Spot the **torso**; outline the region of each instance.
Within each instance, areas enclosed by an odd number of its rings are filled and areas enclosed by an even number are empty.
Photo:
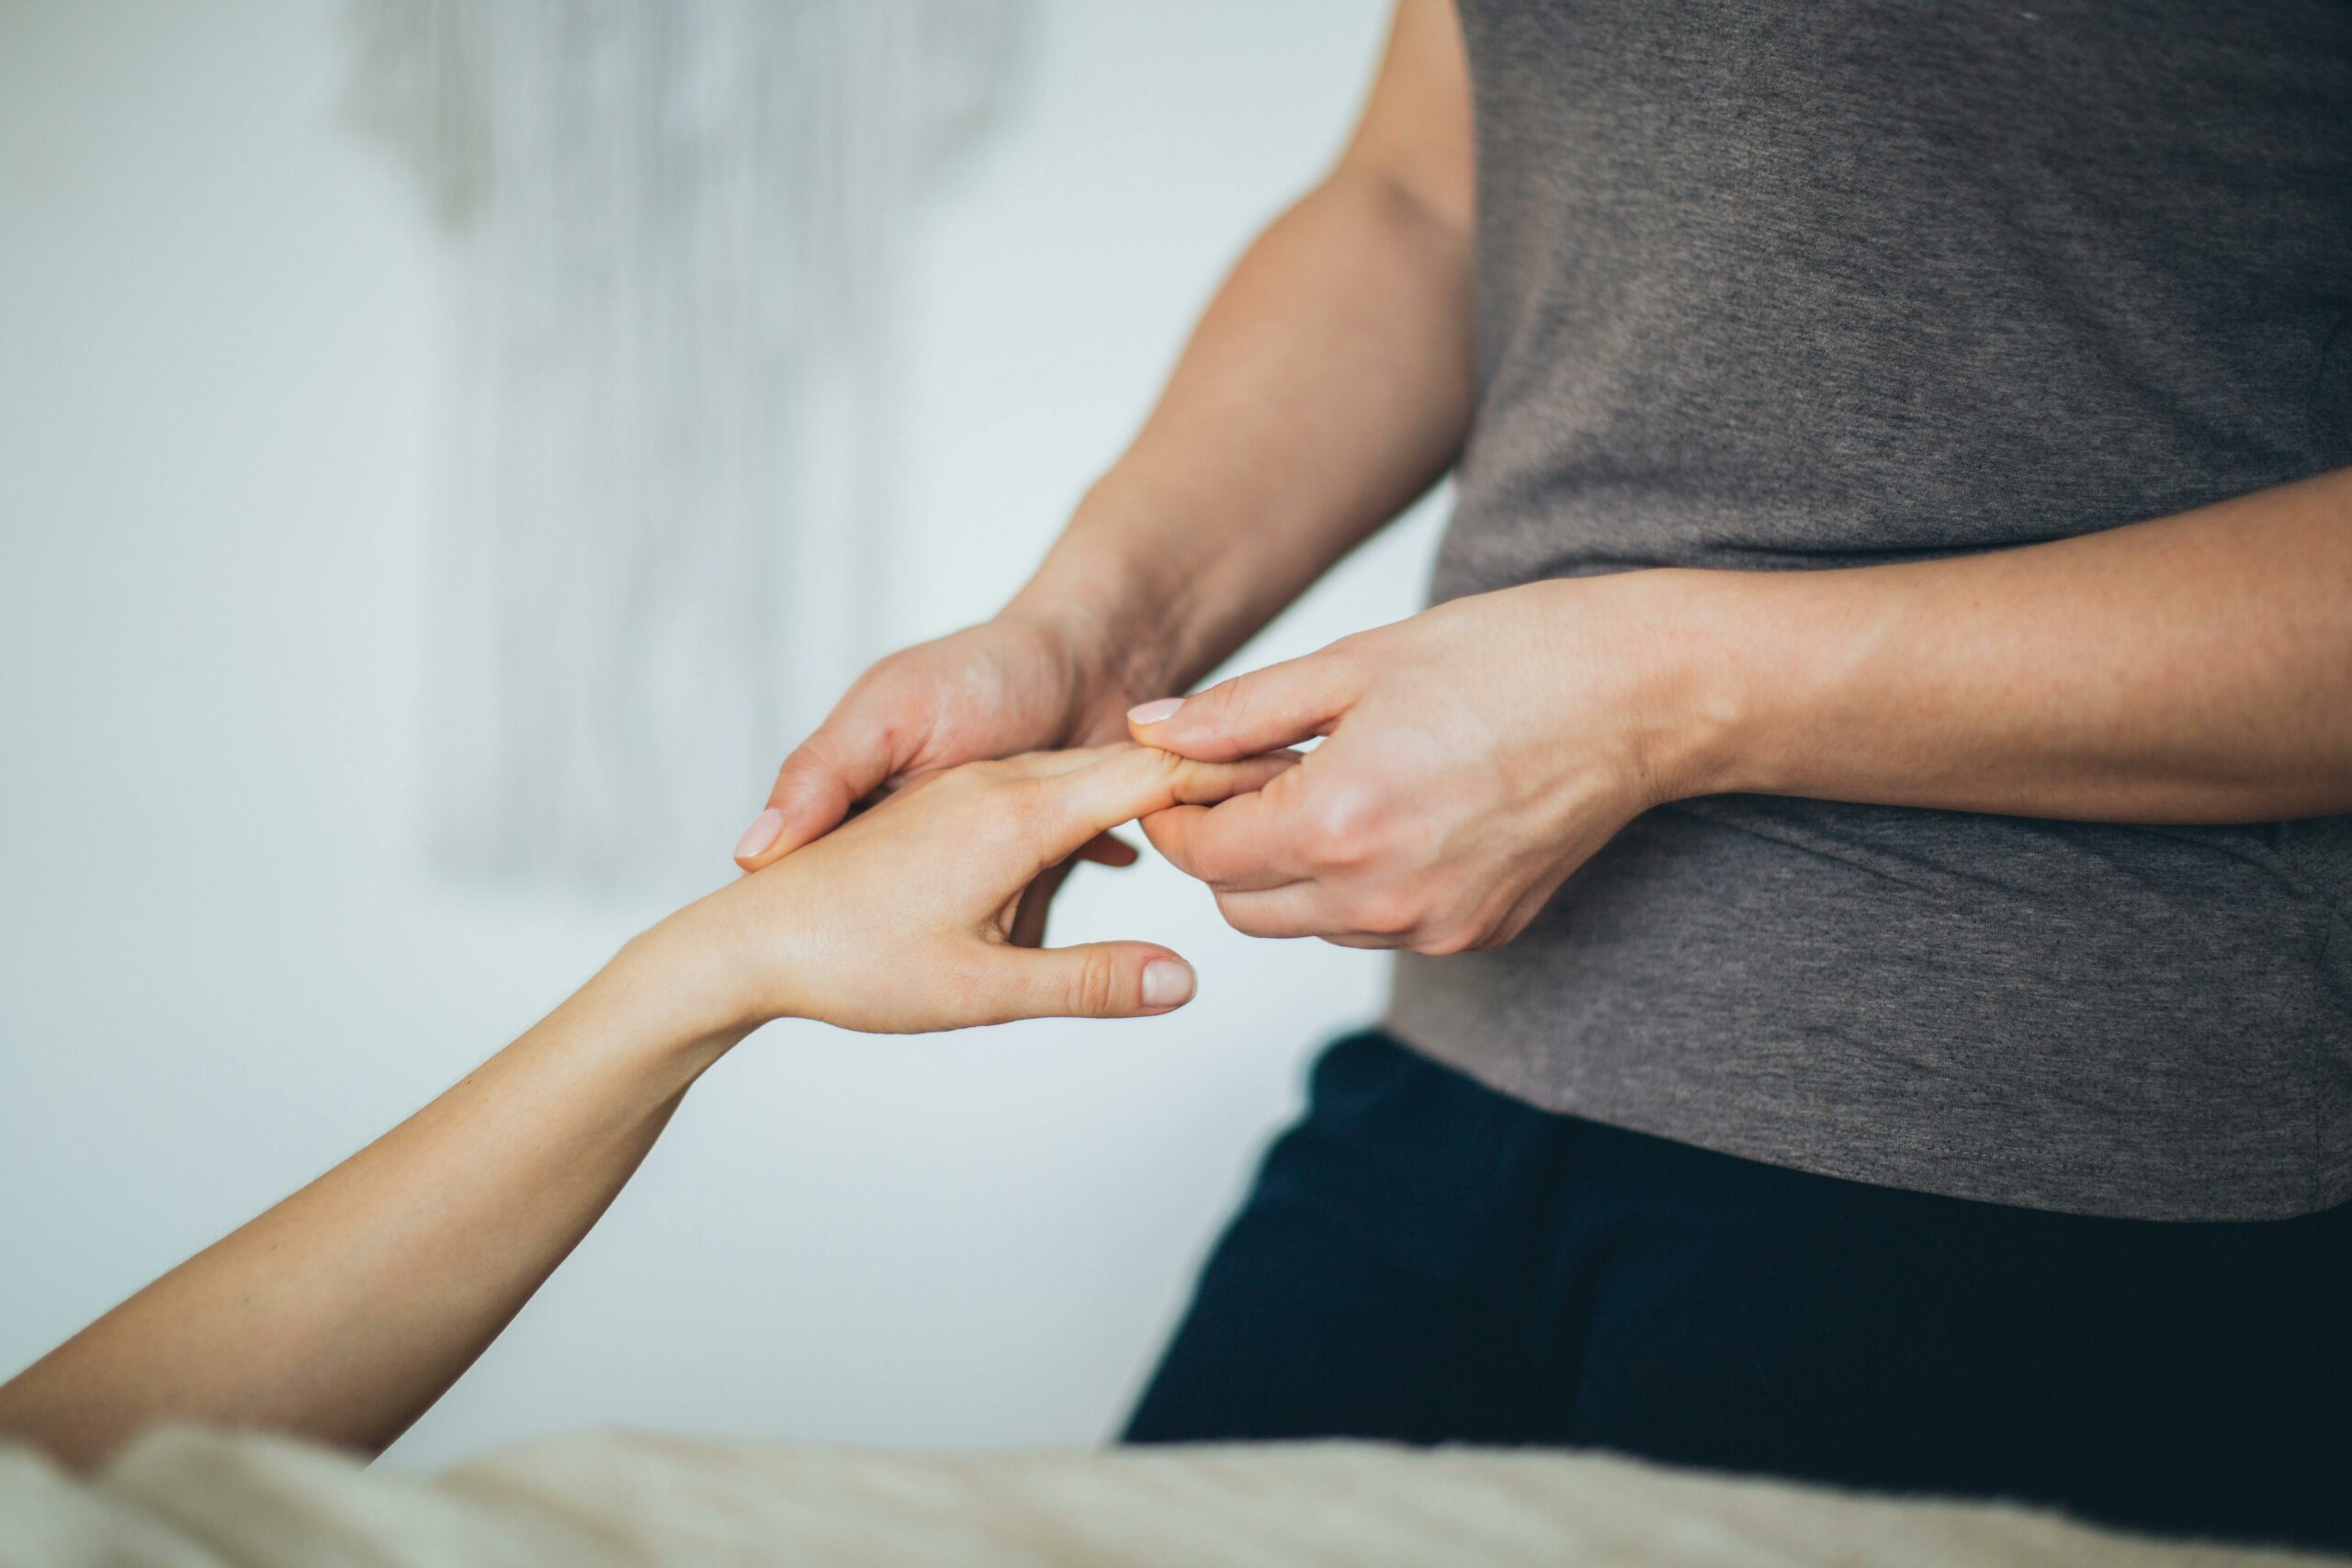
[[[1441,599],[1541,578],[1668,564],[1791,570],[1997,547],[2118,526],[2352,463],[2352,6],[2266,3],[1689,5],[1460,0],[1478,110],[1481,400],[1434,586]],[[1418,1046],[1535,1103],[1827,1174],[2042,1207],[2165,1218],[2278,1216],[2352,1199],[2352,819],[2169,831],[1741,796],[1653,812],[1576,876],[1532,930],[1498,953],[1403,963],[1390,1024]]]

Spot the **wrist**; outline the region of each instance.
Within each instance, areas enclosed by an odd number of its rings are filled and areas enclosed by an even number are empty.
[[[1068,664],[1082,728],[1105,713],[1116,716],[1135,703],[1166,694],[1171,682],[1182,679],[1177,656],[1182,586],[1171,574],[1153,570],[1119,549],[1099,545],[1080,535],[1083,515],[995,619],[1042,633]]]
[[[1587,581],[1614,584],[1629,600],[1623,638],[1636,650],[1629,705],[1633,739],[1649,805],[1755,789],[1752,743],[1766,682],[1753,637],[1753,590],[1766,574],[1662,568]]]
[[[573,999],[594,1010],[604,1032],[626,1048],[696,1076],[752,1030],[780,1012],[762,1010],[747,981],[750,966],[734,961],[720,933],[705,932],[682,919],[699,906],[690,906],[631,939]]]

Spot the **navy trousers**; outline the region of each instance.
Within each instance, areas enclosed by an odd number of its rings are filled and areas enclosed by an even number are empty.
[[[1332,1437],[1607,1449],[1681,1464],[1888,1490],[2041,1501],[2102,1522],[2167,1531],[2346,1548],[2352,1537],[2352,1206],[2271,1224],[2173,1224],[2069,1216],[1873,1187],[1759,1164],[1525,1106],[1380,1035],[1365,1032],[1331,1045],[1313,1071],[1309,1109],[1269,1151],[1253,1190],[1205,1266],[1193,1301],[1127,1428],[1130,1442]]]

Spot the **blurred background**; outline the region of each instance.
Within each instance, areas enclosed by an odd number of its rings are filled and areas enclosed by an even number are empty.
[[[465,113],[504,111],[500,70],[419,66],[466,8],[312,0],[0,0],[0,1376],[386,1128],[531,1021],[647,921],[719,879],[776,761],[871,655],[987,615],[1008,595],[1145,412],[1194,313],[1244,241],[1335,153],[1369,76],[1384,17],[1379,0],[1019,0],[963,17],[943,62],[903,28],[923,0],[783,9],[897,20],[825,35],[863,76],[793,53],[815,33],[762,34],[772,69],[695,87],[689,106],[767,105],[751,132],[682,135],[618,197],[593,179],[613,127],[582,123],[571,209],[639,202],[585,256],[653,259],[563,274],[560,299],[511,270],[560,227],[516,237],[515,180],[469,194]],[[394,1452],[436,1462],[524,1435],[594,1424],[930,1446],[1089,1441],[1114,1427],[1267,1133],[1294,1109],[1306,1051],[1379,1005],[1382,961],[1319,944],[1252,942],[1224,929],[1205,891],[1149,857],[1125,874],[1087,867],[1059,899],[1054,940],[1149,936],[1193,959],[1203,990],[1182,1013],[1143,1023],[1045,1022],[930,1040],[868,1040],[807,1024],[764,1030],[704,1082],[614,1212],[466,1381]],[[1429,504],[1354,558],[1235,661],[1255,666],[1414,609],[1434,533]],[[542,128],[597,113],[556,51],[537,62]],[[708,307],[582,333],[616,300],[684,286]],[[675,427],[752,406],[707,441]],[[680,59],[740,57],[708,30]],[[639,199],[694,188],[693,211]]]

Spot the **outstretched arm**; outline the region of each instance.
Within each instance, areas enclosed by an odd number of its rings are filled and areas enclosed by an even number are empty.
[[[33,1438],[73,1465],[91,1465],[142,1427],[168,1418],[284,1429],[370,1452],[380,1450],[424,1412],[489,1344],[593,1225],[636,1169],[694,1079],[742,1034],[740,1028],[699,1033],[677,1026],[663,980],[624,955],[528,1032],[378,1142],[136,1294],[0,1390],[0,1429]]]
[[[1192,996],[1192,971],[1165,947],[1135,942],[1030,952],[1007,942],[1018,892],[1037,872],[1114,824],[1184,800],[1206,802],[1266,781],[1285,761],[1209,768],[1125,745],[962,768],[894,799],[802,854],[711,895],[639,937],[548,1017],[421,1111],[335,1169],[157,1280],[0,1389],[0,1431],[30,1438],[74,1465],[91,1465],[148,1425],[177,1418],[275,1428],[375,1452],[398,1437],[470,1365],[598,1219],[649,1151],[689,1086],[754,1026],[772,1018],[800,1015],[881,1032],[944,1029],[1039,1015],[1146,1016],[1171,1010]]]

